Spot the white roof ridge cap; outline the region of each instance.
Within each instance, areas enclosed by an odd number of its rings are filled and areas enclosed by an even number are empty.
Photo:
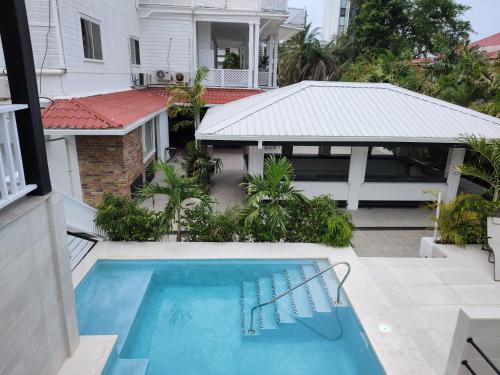
[[[254,106],[249,109],[242,111],[241,114],[227,118],[215,124],[210,125],[205,128],[200,127],[198,130],[203,130],[204,133],[215,127],[217,132],[223,130],[237,122],[269,106],[311,86],[309,83],[314,81],[301,81],[299,83],[284,87],[276,90],[284,89],[282,95],[265,100],[265,101]],[[254,99],[255,97],[249,97]]]

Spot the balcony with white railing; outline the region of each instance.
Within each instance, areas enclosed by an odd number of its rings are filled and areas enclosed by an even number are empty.
[[[239,10],[244,10],[257,11],[261,10],[267,12],[288,12],[288,0],[255,0],[251,1],[245,0],[138,0],[139,6],[159,6],[176,7],[205,8]]]
[[[209,87],[226,87],[230,88],[245,87],[249,87],[249,70],[245,69],[210,69],[208,74],[204,82],[205,85]]]
[[[14,202],[36,188],[36,185],[28,185],[26,184],[21,152],[16,121],[15,112],[21,110],[26,109],[28,105],[0,105],[0,209]]]

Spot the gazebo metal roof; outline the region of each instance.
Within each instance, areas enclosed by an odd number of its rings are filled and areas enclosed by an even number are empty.
[[[243,99],[209,110],[196,134],[198,140],[206,141],[290,143],[424,143],[458,144],[462,135],[472,134],[490,139],[500,138],[500,119],[434,98],[388,84],[382,83],[360,83],[303,81],[303,82]]]

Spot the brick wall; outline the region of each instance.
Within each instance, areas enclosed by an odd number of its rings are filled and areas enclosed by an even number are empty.
[[[76,136],[76,141],[80,172],[83,196],[84,201],[92,206],[96,206],[99,202],[104,192],[110,192],[130,196],[130,185],[135,178],[140,175],[144,176],[145,171],[143,162],[142,139],[141,129],[140,127],[124,136]]]

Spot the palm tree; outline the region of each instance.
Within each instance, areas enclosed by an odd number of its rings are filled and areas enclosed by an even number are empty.
[[[192,85],[190,86],[183,84],[177,84],[167,88],[168,97],[167,102],[167,107],[170,107],[170,116],[175,117],[181,112],[185,113],[186,107],[178,106],[179,103],[186,104],[194,119],[195,123],[195,130],[197,130],[200,124],[201,120],[200,116],[201,110],[206,104],[206,102],[203,98],[206,91],[203,82],[209,71],[207,67],[203,67],[198,69],[194,77]]]
[[[181,163],[182,168],[188,177],[194,177],[199,185],[206,191],[208,191],[212,175],[220,173],[222,169],[222,160],[213,156],[207,149],[206,147],[197,147],[196,142],[193,141],[186,144],[184,157]]]
[[[248,194],[245,200],[245,206],[242,212],[245,219],[245,224],[250,225],[258,219],[264,220],[269,227],[273,239],[281,238],[286,231],[286,223],[289,218],[287,208],[292,203],[297,203],[308,200],[293,185],[293,167],[290,161],[285,158],[276,158],[274,155],[265,160],[264,167],[264,175],[253,175],[247,174],[245,177],[246,182],[242,183]]]
[[[500,139],[487,140],[483,137],[478,137],[471,135],[463,137],[463,139],[471,150],[478,154],[479,158],[477,164],[464,164],[457,167],[457,171],[463,175],[477,178],[487,183],[493,189],[493,202],[497,202],[499,200],[500,188]]]
[[[213,204],[213,199],[202,190],[196,182],[195,178],[183,176],[177,173],[173,165],[162,161],[155,163],[153,168],[157,172],[162,172],[163,175],[161,183],[151,183],[141,189],[139,200],[143,201],[157,195],[164,195],[168,197],[168,202],[165,208],[165,215],[171,218],[177,225],[177,242],[181,242],[181,213],[186,207],[187,200],[194,199],[198,200],[203,204],[207,206]]]
[[[331,46],[323,44],[318,40],[319,28],[311,29],[311,24],[308,24],[304,30],[286,42],[281,47],[279,68],[280,80],[285,84],[291,84],[299,82],[303,80],[330,80],[339,78],[339,69],[331,52]]]

